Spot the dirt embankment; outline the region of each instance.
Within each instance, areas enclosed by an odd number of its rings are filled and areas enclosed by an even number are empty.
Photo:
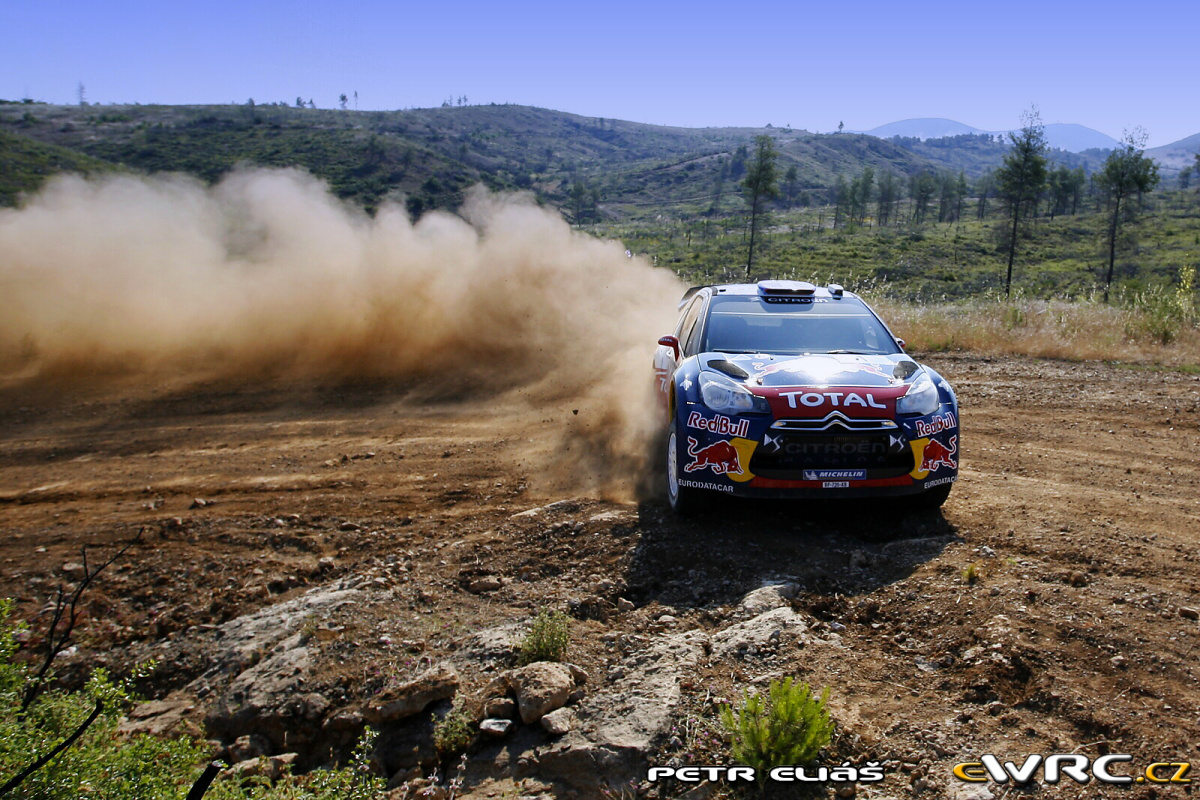
[[[19,615],[36,621],[82,545],[108,550],[144,529],[143,540],[97,584],[65,671],[156,656],[165,663],[147,689],[180,702],[184,727],[260,735],[267,751],[298,750],[308,765],[318,764],[350,739],[374,698],[431,668],[454,668],[460,695],[482,704],[494,676],[511,666],[521,627],[539,608],[561,607],[575,616],[568,659],[588,674],[569,741],[529,724],[469,752],[468,785],[478,792],[593,792],[596,770],[566,755],[585,751],[630,770],[642,759],[721,763],[725,751],[714,739],[717,703],[787,674],[830,688],[840,730],[835,757],[886,760],[888,779],[858,796],[952,796],[951,766],[988,752],[1019,761],[1032,752],[1131,753],[1139,763],[1192,760],[1200,737],[1200,695],[1194,665],[1199,638],[1200,378],[1169,372],[1133,371],[1100,364],[944,355],[931,362],[956,385],[962,405],[962,477],[942,515],[907,517],[887,505],[729,504],[700,520],[675,521],[661,504],[605,502],[594,476],[573,466],[593,462],[588,453],[563,461],[563,447],[586,448],[591,436],[562,437],[572,426],[603,430],[604,410],[568,400],[531,406],[525,394],[452,395],[438,385],[391,381],[95,385],[89,388],[21,384],[0,390],[0,593],[17,598]],[[409,775],[430,718],[391,723],[383,744],[393,774]],[[1092,785],[1088,796],[1154,796],[1152,786],[1121,793]],[[791,584],[770,597],[744,597],[770,583]],[[1079,789],[1063,785],[1042,790],[1046,796],[1076,796]],[[285,742],[277,733],[289,724],[309,732]],[[637,724],[616,730],[609,707]]]

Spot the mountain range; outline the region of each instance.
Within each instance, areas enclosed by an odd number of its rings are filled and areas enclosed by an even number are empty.
[[[975,135],[984,134],[1005,137],[1010,131],[985,131],[953,120],[941,118],[917,118],[890,123],[870,130],[859,132],[885,139],[897,136],[926,140],[970,134]],[[1045,139],[1051,148],[1077,153],[1092,149],[1110,150],[1118,146],[1120,142],[1110,136],[1082,125],[1071,123],[1051,123],[1044,126]]]
[[[579,221],[717,217],[744,211],[741,189],[756,135],[770,135],[779,151],[780,204],[802,205],[829,203],[840,180],[847,183],[870,166],[877,179],[890,172],[900,180],[931,172],[977,179],[1000,165],[1009,145],[1003,137],[971,135],[975,129],[947,120],[913,120],[875,133],[820,134],[787,127],[737,128],[668,127],[517,105],[477,105],[396,111],[359,111],[289,107],[281,104],[178,106],[148,105],[60,105],[0,100],[0,206],[12,205],[57,172],[183,172],[211,183],[241,165],[304,168],[327,183],[336,195],[370,211],[387,201],[403,200],[414,215],[430,208],[458,208],[469,186],[480,183],[497,190],[525,189]],[[1189,164],[1200,146],[1199,134],[1150,152],[1160,163],[1165,180]],[[1094,148],[1079,153],[1057,148],[1048,154],[1052,164],[1095,172],[1103,163],[1108,151]],[[1079,128],[1083,126],[1047,126],[1052,130]]]

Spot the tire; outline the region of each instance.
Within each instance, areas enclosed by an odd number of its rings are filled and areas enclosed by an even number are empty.
[[[672,511],[679,516],[689,516],[699,511],[705,504],[706,497],[703,490],[696,489],[679,485],[679,475],[678,438],[675,425],[672,421],[670,426],[665,449],[666,485],[667,499]]]
[[[941,508],[948,498],[953,485],[954,484],[949,483],[935,487],[920,494],[912,497],[912,507],[917,510],[928,511],[935,511]]]

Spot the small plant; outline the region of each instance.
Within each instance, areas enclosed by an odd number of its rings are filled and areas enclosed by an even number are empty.
[[[535,616],[526,635],[519,648],[519,665],[525,665],[540,661],[552,661],[557,662],[562,660],[568,647],[569,637],[570,617],[560,611],[543,610]]]
[[[982,571],[977,562],[971,562],[962,572],[962,577],[964,582],[973,586],[982,576]]]
[[[443,758],[461,753],[469,746],[474,736],[474,731],[472,725],[473,719],[460,703],[455,703],[454,707],[434,725],[434,743],[439,753]]]
[[[834,727],[826,706],[829,694],[827,687],[818,699],[813,696],[810,686],[803,681],[794,683],[790,676],[781,680],[773,680],[769,686],[769,699],[746,690],[742,707],[736,710],[727,704],[721,708],[721,723],[732,736],[731,754],[734,760],[753,768],[760,774],[776,766],[810,764],[822,749],[830,743]]]

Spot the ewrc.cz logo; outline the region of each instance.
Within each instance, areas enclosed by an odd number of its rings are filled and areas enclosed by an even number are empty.
[[[988,754],[980,756],[980,761],[961,763],[953,767],[953,774],[961,781],[975,783],[987,782],[1025,784],[1030,783],[1044,762],[1044,782],[1051,785],[1058,784],[1064,775],[1080,785],[1089,783],[1094,778],[1104,784],[1122,785],[1150,783],[1159,784],[1191,784],[1189,776],[1190,762],[1156,762],[1149,765],[1139,775],[1115,774],[1110,771],[1111,765],[1133,762],[1133,755],[1111,754],[1098,757],[1093,761],[1083,754],[1054,754],[1044,757],[1039,754],[1029,755],[1019,768],[1013,761],[1000,762],[995,755]]]

